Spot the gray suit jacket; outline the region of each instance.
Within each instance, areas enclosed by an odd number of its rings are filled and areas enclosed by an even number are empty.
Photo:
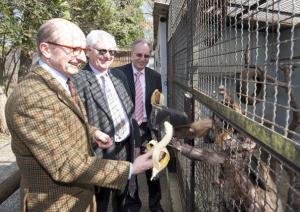
[[[102,131],[107,134],[113,139],[114,135],[114,131],[113,122],[105,95],[101,89],[100,85],[97,79],[93,73],[88,63],[79,73],[72,78],[72,80],[83,103],[86,109],[89,123],[94,126],[98,128]],[[134,105],[131,98],[129,94],[130,90],[128,85],[126,76],[121,71],[113,69],[109,71],[109,75],[112,81],[130,122],[130,130],[131,156],[131,160],[133,160],[133,148],[140,145],[140,136],[138,126],[136,121],[134,118]],[[115,144],[111,148],[102,151],[103,156],[104,158],[115,159],[113,151]]]

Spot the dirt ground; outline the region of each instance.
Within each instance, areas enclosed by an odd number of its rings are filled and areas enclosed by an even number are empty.
[[[10,136],[9,135],[0,133],[0,143],[6,142],[4,143],[10,142]]]

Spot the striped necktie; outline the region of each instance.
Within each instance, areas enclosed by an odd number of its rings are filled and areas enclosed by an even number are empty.
[[[126,118],[124,115],[123,111],[124,111],[121,104],[119,104],[116,98],[118,98],[116,92],[113,92],[108,80],[110,80],[108,74],[106,74],[101,76],[103,90],[104,90],[106,97],[106,98],[111,115],[113,122],[115,130],[115,140],[116,142],[121,141],[126,137],[126,132],[130,131],[129,130],[127,125],[126,124]]]
[[[135,74],[136,79],[135,82],[135,116],[137,121],[139,125],[143,122],[143,116],[144,110],[143,112],[144,107],[143,100],[143,92],[141,83],[140,78],[140,77],[143,73],[141,71],[137,71]]]

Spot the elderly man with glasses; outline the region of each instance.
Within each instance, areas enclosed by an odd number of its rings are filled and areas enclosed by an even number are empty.
[[[161,79],[161,75],[157,72],[150,68],[146,67],[149,62],[150,57],[151,53],[151,44],[147,40],[141,39],[133,42],[132,46],[131,59],[131,63],[130,63],[118,68],[124,72],[128,80],[132,97],[135,103],[135,117],[138,123],[140,129],[141,139],[141,152],[145,152],[146,144],[152,139],[150,130],[148,126],[148,122],[152,108],[151,101],[151,96],[155,89],[157,89],[161,92],[162,88]],[[150,180],[151,176],[151,170],[147,170],[146,173],[149,195],[148,202],[149,200],[149,207],[152,212],[159,212],[163,211],[160,203],[161,195],[161,190],[159,178],[152,181]],[[138,210],[141,206],[141,202],[139,198],[138,191],[133,195],[129,195],[127,199],[129,205],[134,205]]]
[[[99,157],[106,159],[122,160],[133,161],[135,157],[134,150],[140,143],[139,129],[137,123],[134,118],[134,105],[129,93],[129,88],[126,77],[122,71],[110,69],[112,63],[117,49],[116,41],[112,35],[102,30],[92,30],[87,36],[87,47],[86,54],[88,58],[88,62],[81,72],[74,77],[73,81],[78,91],[79,96],[84,104],[87,111],[89,123],[99,128],[105,133],[109,135],[113,142],[113,144],[110,148],[106,149],[97,148],[96,151]],[[117,212],[127,211],[125,200],[126,195],[128,190],[134,190],[136,186],[133,179],[129,187],[129,183],[126,190],[122,193],[101,187],[96,195],[97,203],[97,211],[106,212],[108,208],[111,192],[112,194],[112,200],[113,210]]]

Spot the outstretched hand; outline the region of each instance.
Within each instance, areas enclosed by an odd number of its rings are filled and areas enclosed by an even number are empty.
[[[205,136],[208,132],[210,128],[212,128],[213,123],[212,119],[207,118],[205,119],[201,119],[190,124],[179,126],[177,126],[175,127],[174,136],[178,138],[187,139],[192,139],[198,137],[198,138],[201,137]]]
[[[148,151],[144,154],[137,157],[133,163],[132,170],[132,174],[135,175],[139,174],[149,169],[153,168],[153,164],[152,155],[153,151],[151,150],[149,151]]]

